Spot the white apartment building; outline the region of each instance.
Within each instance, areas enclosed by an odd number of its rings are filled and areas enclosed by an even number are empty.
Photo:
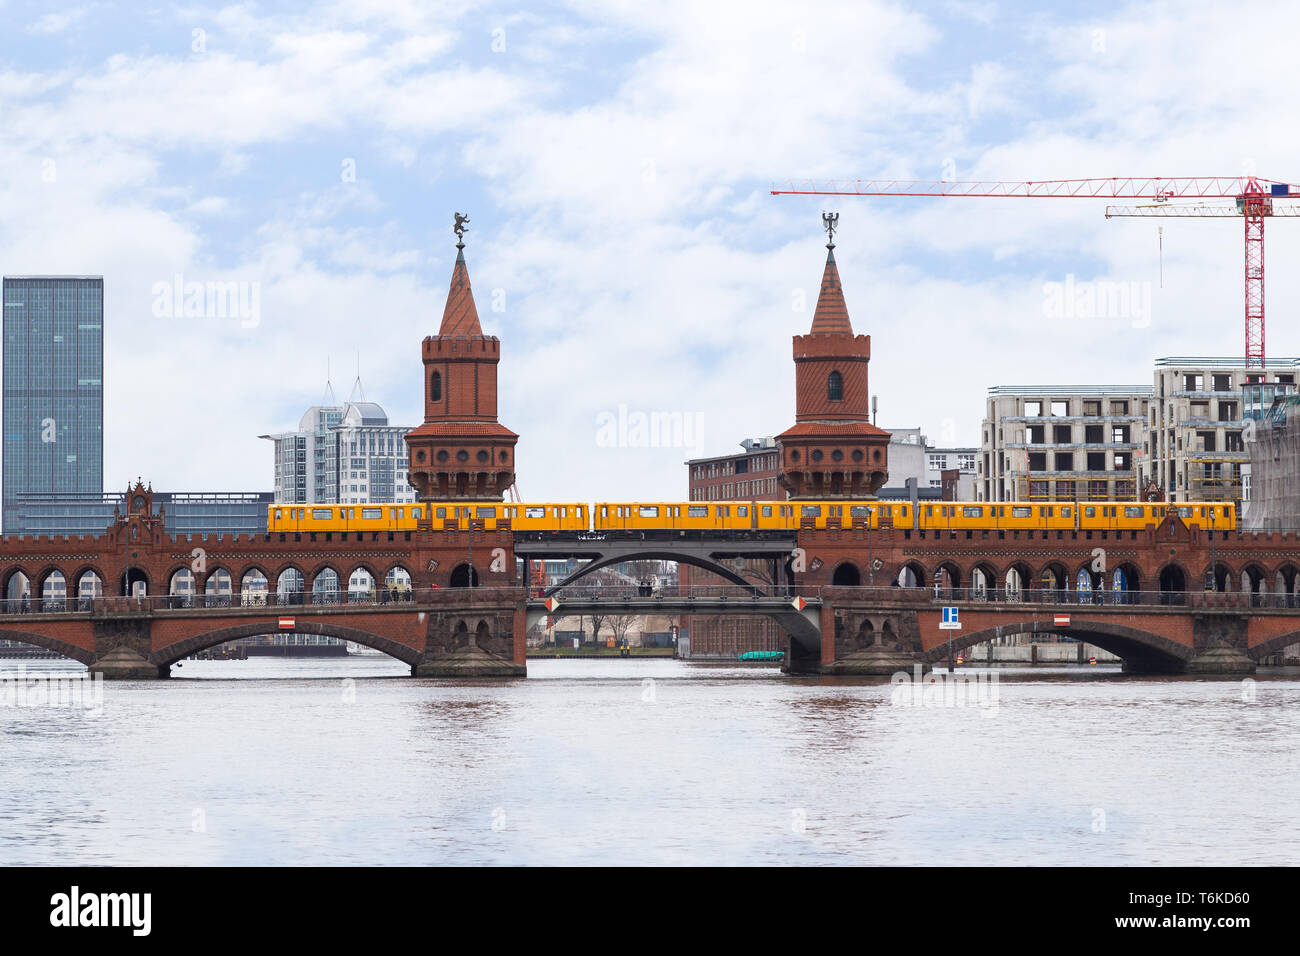
[[[976,480],[976,498],[983,501],[1136,499],[1141,488],[1143,433],[1152,399],[1152,388],[1144,386],[997,386],[989,389]]]
[[[1249,494],[1249,455],[1242,442],[1244,423],[1243,389],[1251,383],[1273,383],[1292,389],[1300,372],[1300,358],[1270,358],[1265,369],[1247,370],[1241,358],[1172,357],[1155,360],[1153,386],[1000,386],[989,389],[976,487],[979,500],[1135,500],[1154,486],[1169,500],[1241,500]]]
[[[275,443],[275,502],[280,503],[331,503],[414,502],[416,493],[407,480],[407,453],[403,437],[411,428],[391,425],[382,407],[372,402],[349,402],[341,406],[314,406],[303,416],[298,431],[259,436]]]

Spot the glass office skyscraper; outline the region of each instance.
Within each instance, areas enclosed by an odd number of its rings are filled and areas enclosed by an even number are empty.
[[[18,496],[33,494],[103,494],[103,280],[101,276],[25,276],[3,278],[3,436],[0,461],[3,469],[1,530],[7,532],[19,526],[16,509]]]

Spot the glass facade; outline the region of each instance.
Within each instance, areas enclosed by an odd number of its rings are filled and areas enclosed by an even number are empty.
[[[267,508],[274,500],[273,493],[154,493],[154,507],[163,509],[165,516],[164,527],[167,534],[264,534],[267,530]],[[113,521],[115,510],[124,508],[123,494],[100,493],[80,495],[33,494],[20,496],[15,503],[14,522],[7,526],[6,534],[47,535],[102,534]]]
[[[2,511],[0,529],[7,533],[21,524],[15,505],[20,496],[38,494],[70,496],[103,494],[103,279],[87,277],[5,277],[3,281],[3,378]]]

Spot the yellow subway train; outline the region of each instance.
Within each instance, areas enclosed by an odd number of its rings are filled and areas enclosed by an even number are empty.
[[[431,521],[434,530],[507,530],[544,533],[621,531],[660,532],[791,531],[806,529],[890,528],[928,530],[1039,530],[1134,531],[1159,524],[1172,513],[1189,525],[1220,531],[1234,530],[1238,521],[1234,504],[1219,502],[1160,503],[1156,502],[929,502],[865,501],[751,501],[544,503],[472,502],[381,504],[276,504],[268,507],[268,530],[272,533],[413,531],[424,521]]]

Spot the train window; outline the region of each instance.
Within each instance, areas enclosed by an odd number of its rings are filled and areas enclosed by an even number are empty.
[[[1143,517],[1145,509],[1141,506],[1126,506],[1124,509],[1124,513],[1125,517],[1134,518],[1139,518]]]
[[[438,507],[436,513],[436,517],[441,518],[447,518],[447,509],[443,507]]]
[[[568,509],[567,506],[558,506],[556,509],[556,516],[562,518],[567,517],[567,513]]]
[[[1184,518],[1191,517],[1193,512],[1193,509],[1189,507],[1177,507],[1175,510],[1179,516]]]
[[[312,516],[314,520],[329,520],[333,518],[333,509],[312,509]]]
[[[1096,516],[1096,508],[1093,506],[1085,506],[1084,511],[1085,518],[1086,517],[1092,518]]]
[[[1054,513],[1054,507],[1048,506],[1043,509],[1046,517],[1053,517]]]
[[[496,516],[496,511],[494,506],[476,507],[476,516],[480,518],[490,518]]]
[[[748,516],[748,506],[742,506],[737,506],[737,516],[742,517]]]
[[[281,511],[278,509],[276,509],[274,515],[278,521],[281,517]]]
[[[531,519],[543,519],[545,516],[545,508],[535,506],[525,507],[525,517]],[[602,514],[608,510],[603,508],[602,508]]]
[[[803,505],[801,508],[801,514],[806,517],[815,517],[821,515],[821,507],[816,505]]]
[[[983,507],[973,506],[963,507],[963,516],[970,518],[978,518],[983,517]]]
[[[362,508],[362,519],[377,519],[382,518],[383,513],[381,508]]]
[[[1027,506],[1019,506],[1021,507],[1012,506],[1012,518],[1028,518],[1032,516],[1032,508]]]
[[[1072,513],[1070,506],[1063,506],[1061,509],[1061,517],[1071,517]]]
[[[701,517],[707,517],[708,513],[708,509],[707,506],[698,505],[696,506],[688,506],[687,511],[688,517],[700,518]]]
[[[659,515],[659,508],[656,506],[643,506],[645,505],[639,507],[638,512],[640,517],[645,518],[657,518]]]
[[[417,507],[412,509],[412,519],[419,520],[422,516],[422,509]]]
[[[869,509],[865,506],[850,506],[850,515],[853,517],[867,517]]]
[[[771,506],[762,506],[761,513],[763,517],[771,517],[773,510]]]
[[[927,517],[933,516],[933,506],[927,505],[925,509],[925,513]]]

